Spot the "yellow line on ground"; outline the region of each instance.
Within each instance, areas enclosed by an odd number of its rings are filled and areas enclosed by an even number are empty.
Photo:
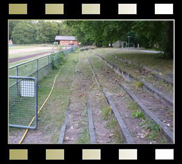
[[[39,113],[42,109],[46,103],[50,96],[54,88],[55,84],[55,82],[59,73],[61,69],[62,68],[65,66],[63,65],[59,70],[54,79],[54,81],[50,92],[46,99],[38,111],[38,115]],[[24,134],[19,142],[19,144],[21,144],[26,136],[28,132],[29,128],[28,130],[27,128]],[[34,116],[28,126],[32,126],[31,125],[33,122],[35,118],[35,116]]]

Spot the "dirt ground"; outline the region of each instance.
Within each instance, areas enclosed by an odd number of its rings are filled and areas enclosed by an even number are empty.
[[[30,130],[27,135],[23,143],[48,144],[57,143],[62,125],[65,119],[65,115],[67,107],[68,107],[70,111],[68,124],[66,128],[63,144],[90,144],[87,108],[87,98],[89,98],[91,105],[92,115],[97,144],[110,144],[123,143],[123,136],[119,133],[117,121],[110,107],[106,102],[103,94],[97,85],[87,58],[87,54],[93,66],[96,75],[102,88],[109,94],[119,112],[136,144],[157,144],[161,141],[155,138],[148,140],[147,136],[151,131],[139,125],[146,118],[137,117],[133,117],[132,113],[136,109],[129,109],[128,104],[131,105],[131,99],[124,90],[119,87],[118,82],[122,83],[124,85],[141,100],[141,102],[149,108],[155,115],[173,131],[173,116],[171,116],[168,108],[160,103],[157,99],[140,88],[136,88],[135,84],[131,82],[126,82],[123,77],[119,75],[104,62],[94,55],[93,51],[89,50],[87,51],[79,52],[77,58],[69,58],[70,65],[65,66],[65,72],[59,76],[56,83],[55,96],[50,99],[43,111],[39,127],[35,130]],[[19,142],[25,130],[17,129],[9,137],[9,143],[12,144]],[[68,92],[69,89],[69,94],[65,95],[70,102],[68,106],[64,105],[64,110],[60,107],[62,104],[64,93]],[[22,50],[19,49],[11,51],[17,52],[22,52]],[[47,49],[51,47],[43,47]],[[41,53],[33,55],[41,55]],[[55,120],[59,118],[59,122]],[[74,67],[69,67],[74,64]],[[113,52],[117,52],[115,49]],[[45,112],[47,116],[44,116]]]
[[[33,47],[31,48],[16,49],[12,49],[14,50],[9,49],[9,53],[10,55],[13,54],[25,52],[31,52],[41,50],[52,50],[52,47]]]
[[[130,97],[129,99],[127,98],[124,102],[123,99],[119,97],[122,95],[125,97],[125,92],[119,88],[117,90],[118,82],[119,82],[127,86],[151,111],[155,113],[158,118],[172,130],[173,128],[173,117],[171,117],[169,113],[169,109],[164,105],[162,104],[155,98],[149,94],[145,92],[140,88],[136,90],[134,85],[133,87],[133,83],[130,83],[126,82],[123,78],[119,78],[117,77],[121,77],[108,67],[106,63],[99,59],[91,53],[90,54],[91,61],[95,64],[93,64],[95,68],[101,83],[102,83],[102,86],[106,88],[109,93],[114,97],[114,103],[118,108],[118,109],[133,137],[136,143],[158,143],[154,140],[155,141],[148,141],[145,139],[148,132],[137,125],[143,120],[137,118],[133,118],[131,115],[132,111],[127,110],[126,105],[127,107],[127,101],[130,101]]]
[[[101,108],[104,103],[105,107],[103,96],[100,90],[99,90],[93,77],[89,63],[86,57],[86,52],[85,54],[84,52],[80,54],[79,62],[75,70],[74,81],[72,85],[72,91],[70,105],[69,107],[70,111],[70,116],[68,126],[67,125],[64,141],[63,143],[65,144],[82,143],[80,144],[90,143],[89,137],[88,124],[88,119],[86,106],[87,100],[87,96],[88,96],[91,102],[91,109],[93,114],[93,118],[94,128],[96,136],[96,142],[99,143],[109,143],[113,142],[112,138],[111,137],[113,133],[111,129],[106,128],[107,121],[102,119]]]

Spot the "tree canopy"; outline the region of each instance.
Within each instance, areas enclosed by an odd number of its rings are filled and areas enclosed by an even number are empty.
[[[70,28],[66,25],[65,21],[60,22],[48,21],[34,21],[21,20],[17,21],[9,21],[9,39],[13,39],[13,43],[18,44],[27,44],[46,43],[51,43],[55,41],[55,36],[58,35],[64,35],[62,36],[68,35],[68,36],[72,34],[72,32]]]
[[[138,44],[145,48],[157,48],[162,51],[164,51],[166,56],[172,58],[173,56],[173,21],[103,21],[64,21],[58,22],[52,21],[34,21],[20,20],[18,21],[9,21],[9,38],[12,38],[15,44],[25,44],[46,43],[50,43],[54,42],[55,36],[58,35],[68,36],[72,35],[76,36],[77,40],[82,43],[82,45],[94,44],[99,47],[112,45],[115,41],[128,41],[128,36],[130,36],[130,42],[136,45]]]
[[[72,28],[73,33],[76,37],[83,45],[87,44],[91,44],[93,43],[97,46],[107,46],[119,40],[122,41],[127,41],[129,35],[130,37],[130,42],[134,43],[136,46],[136,44],[140,44],[140,46],[147,48],[157,48],[162,51],[164,51],[166,56],[170,58],[174,57],[173,56],[173,22],[171,21],[67,21],[67,25],[71,28]]]

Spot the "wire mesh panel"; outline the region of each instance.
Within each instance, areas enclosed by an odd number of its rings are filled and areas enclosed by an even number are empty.
[[[12,127],[26,128],[33,129],[37,127],[37,90],[38,80],[39,82],[53,69],[53,65],[58,66],[65,55],[67,56],[68,54],[76,49],[76,47],[72,47],[72,48],[61,51],[45,56],[25,62],[24,63],[18,64],[9,68],[9,126]]]
[[[9,82],[13,84],[9,88],[9,125],[10,127],[14,127],[25,128],[34,129],[37,127],[38,107],[37,102],[38,104],[37,85],[37,79],[33,77],[9,76]]]
[[[61,55],[66,55],[66,56],[77,48],[79,47],[75,46],[73,47],[71,47],[71,48],[56,52],[46,56],[40,57],[36,59],[31,60],[26,62],[21,63],[14,66],[9,67],[9,75],[12,76],[21,76],[32,77],[36,77],[38,81],[42,80],[42,78],[46,76],[53,67],[53,62],[55,66],[59,65],[62,58],[61,59]],[[9,81],[9,86],[11,86],[15,84],[11,81]]]

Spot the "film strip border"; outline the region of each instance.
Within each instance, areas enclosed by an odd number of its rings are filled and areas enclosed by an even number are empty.
[[[137,15],[141,13],[140,10],[147,11],[146,14],[157,15],[174,15],[174,4],[172,3],[149,3],[146,7],[146,3],[142,5],[137,3],[117,3],[119,4],[113,3],[113,5],[110,1],[112,7],[108,8],[109,7],[104,4],[98,3],[82,3],[76,6],[75,7],[75,13],[73,14],[77,15],[78,13],[81,15],[106,15],[111,12],[112,13],[111,9],[113,10],[116,15]],[[62,3],[41,3],[41,6],[39,6],[39,11],[40,9],[39,15],[69,15],[69,5],[74,6],[74,4]],[[9,7],[8,14],[11,15],[31,15],[34,13],[31,11],[33,7],[27,3],[9,3]],[[76,12],[76,10],[80,10]],[[149,9],[150,6],[150,11]]]
[[[149,18],[150,14],[154,16],[160,15],[164,15],[169,17],[175,15],[174,7],[174,3],[155,3],[151,2],[139,3],[116,3],[106,2],[105,4],[101,3],[86,3],[76,4],[76,2],[68,3],[38,3],[37,1],[37,6],[35,11],[33,5],[36,4],[31,2],[19,3],[13,2],[8,4],[8,11],[7,15],[12,16],[16,16],[17,19],[21,15],[27,16],[28,15],[37,17],[42,15],[41,19],[45,16],[65,16],[70,15],[72,19],[76,14],[80,17],[90,15],[94,18],[94,16],[104,15],[108,16],[110,12],[111,16],[109,18],[120,16],[123,18],[126,18],[123,16],[131,15],[133,19],[138,15],[146,15],[142,13],[147,13],[145,18]],[[40,160],[42,161],[57,160],[66,161],[73,157],[76,160],[103,160],[105,161],[110,160],[114,161],[125,160],[141,160],[146,153],[145,159],[149,157],[148,161],[149,160],[172,160],[176,159],[175,149],[171,148],[148,148],[146,149],[142,147],[140,148],[133,148],[119,149],[111,147],[111,149],[86,149],[76,148],[77,146],[76,144],[74,149],[67,148],[63,149],[47,149],[41,148],[37,149],[29,148],[21,149],[18,147],[17,149],[11,148],[6,151],[8,160],[12,161],[16,160],[17,161],[23,160],[28,161],[37,157],[36,153],[40,153]],[[71,12],[69,6],[75,6],[75,10]],[[87,18],[86,16],[82,18]],[[112,10],[112,12],[109,11]]]
[[[137,149],[113,149],[114,155],[110,152],[112,151],[108,149],[81,149],[77,150],[75,149],[70,153],[70,150],[66,149],[45,149],[45,150],[41,152],[39,150],[39,158],[43,158],[38,160],[40,160],[44,161],[57,160],[61,160],[61,161],[73,159],[75,158],[75,160],[102,160],[106,161],[109,160],[115,161],[124,160],[139,160],[143,157],[143,152]],[[18,160],[23,160],[27,161],[34,157],[33,152],[32,150],[24,149],[9,149],[9,159],[7,159],[11,161]],[[174,160],[174,149],[153,149],[152,152],[148,151],[149,154],[151,154],[151,160]],[[73,158],[72,157],[71,159],[72,155],[69,154],[73,154],[75,150],[79,152],[79,155],[75,156],[73,155]]]

